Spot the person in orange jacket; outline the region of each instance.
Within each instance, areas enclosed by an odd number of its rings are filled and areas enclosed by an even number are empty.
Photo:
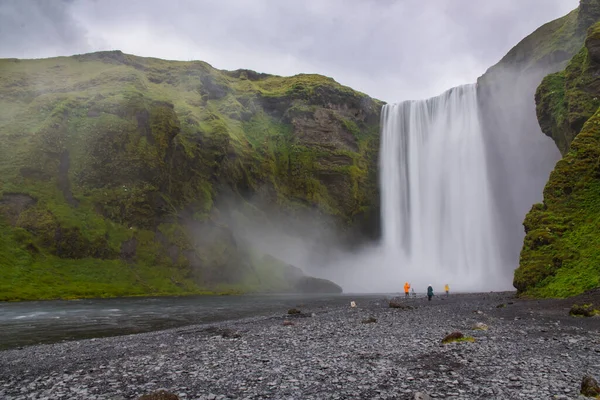
[[[404,287],[405,297],[408,298],[409,296],[410,284],[407,282],[406,281]]]
[[[449,296],[449,285],[447,284],[446,283],[444,289],[445,291],[447,296]]]

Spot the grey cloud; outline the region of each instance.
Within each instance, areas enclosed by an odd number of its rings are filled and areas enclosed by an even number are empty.
[[[12,13],[21,13],[15,21],[29,21],[22,14],[35,15],[39,22],[19,28],[23,35],[1,36],[0,56],[32,57],[40,52],[39,47],[54,48],[54,55],[66,55],[83,50],[118,49],[140,55],[182,59],[198,58],[224,69],[248,68],[283,75],[305,72],[321,73],[371,95],[388,101],[431,96],[457,84],[473,81],[525,36],[544,23],[561,16],[577,6],[578,0],[385,0],[307,0],[300,2],[276,0],[247,1],[243,0],[200,1],[184,0],[160,1],[75,0],[71,2],[24,1],[7,1]],[[0,24],[6,19],[3,11]]]
[[[87,44],[84,28],[78,25],[70,13],[71,0],[46,1],[42,0],[1,0],[0,5],[0,57],[37,58],[59,55],[68,55],[72,53],[91,50]]]

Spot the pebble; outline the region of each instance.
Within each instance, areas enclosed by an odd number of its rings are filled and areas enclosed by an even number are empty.
[[[380,307],[388,301],[362,302],[357,308],[332,306],[305,311],[320,316],[296,319],[294,326],[283,326],[286,310],[282,314],[210,325],[186,327],[144,334],[56,343],[0,352],[0,398],[4,400],[53,399],[136,399],[143,394],[161,390],[177,393],[180,399],[214,400],[272,398],[282,399],[363,398],[367,399],[430,398],[472,399],[477,398],[537,399],[544,398],[567,398],[578,393],[581,377],[600,364],[600,353],[585,348],[597,349],[600,329],[600,319],[586,321],[567,317],[556,320],[528,308],[526,303],[516,299],[509,309],[496,310],[495,304],[508,302],[509,294],[486,294],[486,299],[475,295],[456,295],[443,302],[407,300],[413,309],[402,310]],[[475,318],[484,320],[490,330],[469,331],[476,340],[443,346],[439,342],[447,333],[474,326]],[[240,333],[239,337],[215,335],[215,328]],[[552,331],[557,340],[539,340],[542,331]],[[377,319],[377,324],[361,324],[369,316]],[[491,310],[483,316],[473,310]],[[523,334],[523,325],[530,334]]]

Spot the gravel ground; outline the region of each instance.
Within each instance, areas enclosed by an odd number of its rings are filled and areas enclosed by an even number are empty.
[[[600,379],[600,318],[574,318],[567,315],[571,303],[596,301],[600,305],[600,291],[579,299],[540,301],[513,299],[512,293],[471,294],[436,297],[430,303],[425,299],[399,300],[412,309],[393,309],[388,307],[388,299],[345,307],[300,308],[304,315],[287,317],[285,309],[280,315],[212,325],[196,326],[144,334],[43,345],[0,352],[0,399],[135,399],[141,395],[162,389],[175,393],[182,399],[412,399],[420,392],[434,398],[486,399],[577,399],[582,378],[586,373]],[[441,345],[441,340],[446,334],[458,330],[476,341]],[[488,331],[471,329],[478,322],[487,324]],[[361,323],[369,317],[377,319],[376,323]]]

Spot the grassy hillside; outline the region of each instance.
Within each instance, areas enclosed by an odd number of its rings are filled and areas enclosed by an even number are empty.
[[[197,293],[206,291],[289,290],[288,267],[280,262],[278,266],[235,237],[230,225],[233,214],[268,224],[272,213],[298,219],[307,213],[331,217],[337,228],[346,232],[361,223],[368,223],[377,206],[376,160],[380,103],[320,75],[302,75],[285,78],[245,71],[219,71],[202,62],[179,62],[137,57],[115,51],[39,60],[0,59],[0,270],[0,300],[67,297]]]
[[[520,267],[515,272],[514,284],[520,293],[544,297],[563,297],[573,295],[600,286],[600,197],[600,104],[600,22],[589,29],[584,48],[572,59],[565,70],[546,77],[538,89],[536,96],[538,117],[544,132],[553,138],[565,156],[556,166],[545,188],[543,203],[535,205],[527,216],[525,222],[526,236],[521,255]]]

